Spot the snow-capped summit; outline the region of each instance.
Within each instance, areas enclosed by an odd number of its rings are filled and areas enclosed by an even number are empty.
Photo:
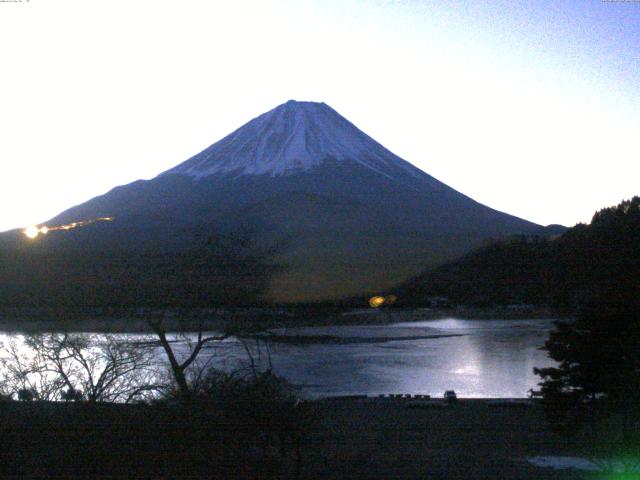
[[[281,176],[310,170],[327,160],[339,162],[355,162],[377,173],[393,178],[402,173],[416,176],[420,173],[415,167],[398,157],[364,133],[325,103],[295,101],[291,100],[259,116],[193,157],[165,173],[184,174],[200,179],[214,174],[229,173],[235,176],[246,175],[260,175]]]

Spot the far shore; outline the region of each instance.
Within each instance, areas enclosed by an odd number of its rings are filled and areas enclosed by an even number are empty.
[[[236,332],[240,334],[253,334],[274,328],[346,325],[379,325],[451,318],[473,320],[510,320],[563,319],[548,308],[542,307],[516,309],[507,307],[482,308],[457,306],[452,308],[397,308],[375,309],[367,308],[336,310],[298,307],[292,308],[266,307],[229,307],[181,310],[175,309],[96,309],[70,310],[39,308],[0,309],[0,332],[22,332],[71,331],[125,333],[151,333],[148,319],[162,319],[164,327],[169,331],[196,331],[200,330]]]

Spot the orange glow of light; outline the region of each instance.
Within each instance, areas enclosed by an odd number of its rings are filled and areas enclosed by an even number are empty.
[[[88,220],[72,222],[73,223],[62,225],[49,227],[47,226],[38,227],[36,226],[30,226],[24,229],[23,232],[27,237],[31,239],[35,239],[39,234],[46,234],[51,231],[69,230],[74,228],[81,227],[100,221],[113,221],[115,217],[100,217]]]
[[[374,296],[369,299],[369,304],[371,308],[378,308],[384,304],[385,302],[385,298],[381,296]]]
[[[384,305],[393,305],[399,298],[395,295],[390,295],[386,296],[374,296],[369,299],[369,306],[372,308],[378,308]]]
[[[23,232],[27,237],[31,239],[35,239],[38,235],[40,233],[40,229],[36,226],[29,226],[23,230]]]

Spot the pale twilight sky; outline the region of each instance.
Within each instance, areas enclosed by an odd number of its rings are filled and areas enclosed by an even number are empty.
[[[146,0],[126,1],[88,0],[25,0],[21,3],[0,2],[0,203],[0,231],[43,221],[69,207],[136,179],[150,178],[190,157],[251,119],[289,99],[323,101],[395,153],[454,188],[487,205],[541,224],[587,222],[595,210],[640,193],[640,3],[593,0],[353,1],[248,1]]]

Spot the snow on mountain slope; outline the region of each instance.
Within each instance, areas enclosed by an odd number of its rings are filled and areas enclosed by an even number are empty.
[[[198,179],[216,174],[229,173],[235,175],[262,175],[279,176],[308,171],[328,160],[340,162],[353,161],[377,173],[398,181],[404,176],[420,177],[424,173],[391,152],[364,133],[326,104],[313,102],[300,102],[291,100],[254,119],[195,156],[162,174],[185,174]]]

